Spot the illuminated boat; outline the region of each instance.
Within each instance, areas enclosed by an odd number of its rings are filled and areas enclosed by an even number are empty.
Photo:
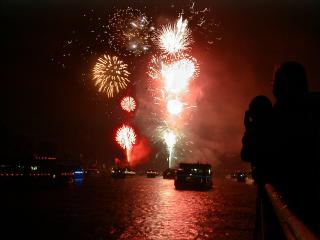
[[[146,174],[148,178],[155,178],[157,175],[157,171],[150,169],[149,169]]]
[[[212,173],[211,166],[210,164],[206,164],[194,163],[193,164],[187,163],[180,163],[179,168],[176,173],[176,175],[174,183],[176,189],[192,189],[207,190],[212,188]]]
[[[126,168],[125,171],[126,178],[127,177],[135,176],[136,174],[136,172],[129,168]]]

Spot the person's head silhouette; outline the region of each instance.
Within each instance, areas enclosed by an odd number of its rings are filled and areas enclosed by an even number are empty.
[[[283,63],[276,71],[274,75],[273,94],[277,100],[277,102],[284,103],[291,102],[295,102],[308,94],[308,86],[306,72],[304,66],[297,62],[292,61]]]
[[[250,102],[249,107],[249,111],[258,116],[262,116],[265,117],[262,115],[268,114],[271,112],[272,108],[272,104],[270,100],[265,96],[264,95],[261,95],[257,96]]]
[[[251,124],[260,124],[269,120],[270,115],[272,110],[272,103],[266,96],[260,95],[258,96],[257,96],[250,102],[248,111],[246,111],[245,116],[244,123],[246,127],[250,127]]]

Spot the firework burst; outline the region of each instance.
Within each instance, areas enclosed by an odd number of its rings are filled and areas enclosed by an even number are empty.
[[[159,47],[164,53],[169,54],[176,54],[180,52],[184,51],[188,49],[192,42],[191,33],[190,29],[188,27],[188,20],[183,20],[181,16],[177,21],[175,25],[171,25],[171,24],[164,26],[158,34],[158,37],[157,42]]]
[[[172,57],[166,56],[153,56],[150,61],[148,73],[149,77],[153,80],[162,82],[162,87],[168,92],[176,94],[180,93],[186,90],[188,86],[190,81],[198,76],[199,71],[199,67],[196,59],[187,54],[178,54]]]
[[[167,102],[167,111],[172,115],[178,115],[182,112],[183,108],[183,104],[180,100],[176,99],[172,99]]]
[[[130,152],[133,146],[136,142],[136,134],[133,128],[127,125],[123,125],[117,130],[116,135],[116,141],[122,148],[126,150],[127,158],[128,162],[130,162]]]
[[[133,112],[136,108],[136,102],[133,97],[127,96],[125,97],[121,100],[120,104],[123,110],[129,112]]]
[[[99,92],[106,92],[109,98],[113,97],[115,93],[118,93],[121,89],[125,89],[130,81],[129,82],[128,76],[131,74],[127,70],[128,65],[122,61],[116,56],[104,55],[99,58],[96,64],[93,69],[93,79],[95,82],[95,84],[98,88]]]
[[[188,21],[180,17],[174,25],[167,25],[162,28],[157,37],[157,45],[162,53],[158,56],[152,56],[147,73],[151,79],[150,83],[152,84],[151,91],[154,95],[153,98],[158,107],[157,112],[165,116],[164,122],[166,126],[156,128],[162,140],[166,145],[169,155],[168,157],[169,167],[172,167],[174,158],[174,149],[179,145],[184,153],[186,151],[182,144],[177,144],[177,138],[183,136],[182,128],[187,125],[185,122],[186,118],[181,115],[185,108],[190,108],[190,101],[189,92],[190,81],[196,78],[199,72],[198,64],[196,59],[186,53],[193,41],[191,37],[191,32],[188,27]]]
[[[196,72],[196,66],[195,62],[190,59],[186,58],[183,58],[183,59],[176,61],[171,64],[162,66],[162,75],[165,82],[165,87],[168,92],[176,93],[176,94],[186,90],[188,86],[189,82],[193,77],[195,72]]]
[[[143,54],[149,51],[151,47],[151,42],[155,28],[153,27],[150,19],[143,13],[140,10],[129,7],[127,8],[116,11],[109,21],[108,29],[111,33],[110,39],[109,43],[113,46],[116,51],[120,53],[126,52],[128,56],[129,55],[133,55],[138,56]]]
[[[116,140],[119,145],[124,149],[132,149],[132,146],[135,144],[136,140],[136,136],[135,132],[133,128],[127,125],[122,125],[117,131],[116,136]]]

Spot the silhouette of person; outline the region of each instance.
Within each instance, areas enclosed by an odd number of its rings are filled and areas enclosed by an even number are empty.
[[[273,94],[276,101],[269,116],[268,111],[269,107],[260,107],[267,101],[259,96],[253,99],[245,116],[245,122],[246,130],[243,139],[243,145],[241,153],[242,159],[251,163],[253,167],[255,180],[258,184],[258,200],[264,198],[262,187],[265,181],[271,183],[282,196],[284,201],[293,212],[309,227],[320,237],[320,224],[319,220],[320,212],[320,186],[319,182],[320,170],[319,166],[320,160],[320,93],[309,93],[306,71],[304,67],[299,63],[295,62],[284,62],[275,72],[274,77]],[[258,109],[261,110],[260,114],[261,118],[254,119],[251,114]],[[257,215],[261,202],[257,201]],[[268,229],[274,229],[272,222]],[[271,236],[265,239],[278,239]]]
[[[306,72],[304,67],[300,63],[294,62],[284,62],[275,72],[274,79],[273,92],[276,102],[273,108],[273,135],[272,156],[269,161],[270,165],[269,180],[283,197],[289,208],[304,222],[315,231],[319,231],[319,214],[320,192],[319,179],[320,174],[319,163],[319,138],[319,114],[320,106],[315,99],[309,92]]]
[[[244,121],[245,131],[242,140],[241,159],[251,163],[252,175],[257,185],[256,215],[256,220],[254,232],[254,239],[263,239],[262,234],[265,239],[274,239],[273,236],[265,235],[263,230],[273,228],[273,226],[267,225],[263,219],[270,219],[270,215],[268,212],[272,206],[265,201],[266,196],[264,190],[264,185],[267,179],[269,173],[268,168],[268,163],[270,156],[270,149],[271,133],[270,129],[272,125],[271,119],[272,113],[272,102],[264,95],[256,96],[249,104],[249,108],[245,113]]]
[[[269,159],[268,147],[270,139],[270,132],[272,108],[272,104],[270,100],[265,96],[261,95],[256,97],[251,101],[249,105],[249,109],[245,113],[244,122],[245,128],[245,132],[242,141],[243,146],[241,152],[241,156],[242,160],[246,161],[251,163],[253,177],[256,183],[260,184],[264,183],[266,179],[267,165],[266,163]]]

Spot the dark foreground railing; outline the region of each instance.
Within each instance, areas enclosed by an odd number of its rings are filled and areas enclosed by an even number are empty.
[[[274,213],[275,213],[277,221],[279,224],[283,232],[283,239],[294,240],[319,240],[313,232],[298,218],[294,214],[281,199],[279,195],[275,190],[272,185],[266,183],[264,190],[266,193],[265,197],[267,197],[271,204]],[[261,222],[262,227],[259,229],[261,230],[259,239],[270,239],[267,237],[265,237],[267,233],[262,220]]]

